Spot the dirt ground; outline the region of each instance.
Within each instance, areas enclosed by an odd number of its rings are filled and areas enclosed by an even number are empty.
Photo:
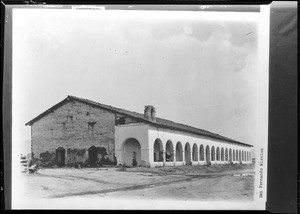
[[[25,173],[21,176],[24,189],[22,193],[24,198],[53,200],[54,199],[70,199],[74,198],[81,199],[140,199],[151,200],[162,199],[192,201],[217,201],[222,200],[245,201],[249,201],[253,200],[254,172],[254,165],[215,165],[213,166],[185,166],[169,167],[147,168],[143,167],[129,168],[112,167],[90,168],[74,169],[76,168],[44,168],[39,170],[37,174],[29,174]]]

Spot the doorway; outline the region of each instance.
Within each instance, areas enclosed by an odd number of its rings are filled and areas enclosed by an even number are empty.
[[[134,138],[130,138],[125,141],[123,145],[123,164],[125,164],[127,166],[137,166],[141,165],[141,146],[138,140]]]
[[[90,166],[92,167],[96,166],[97,162],[98,155],[97,148],[94,146],[93,146],[88,149],[89,161]]]
[[[58,167],[62,167],[65,166],[65,149],[62,147],[60,147],[56,149],[56,162]]]
[[[210,150],[209,146],[206,146],[206,161],[207,165],[210,165],[211,164],[210,159]]]

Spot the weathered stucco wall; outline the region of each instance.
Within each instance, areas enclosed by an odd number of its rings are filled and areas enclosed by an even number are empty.
[[[184,132],[154,127],[150,125],[142,123],[138,124],[120,125],[115,127],[115,138],[117,162],[119,164],[132,165],[132,152],[135,150],[129,146],[125,148],[125,142],[132,138],[138,141],[140,147],[140,151],[141,160],[137,156],[138,165],[149,166],[151,167],[168,165],[169,166],[190,164],[194,165],[215,164],[240,164],[238,163],[248,164],[252,163],[251,147],[242,145],[235,144],[230,142],[213,139],[202,136],[191,134]],[[158,146],[158,151],[155,151],[155,156],[158,157],[158,154],[162,153],[162,159],[154,162],[154,154],[155,142],[160,142],[161,146]],[[165,159],[167,150],[167,141],[170,147],[169,152],[173,157],[172,161]],[[233,153],[237,151],[240,152],[238,159],[233,157]],[[178,142],[181,146],[181,150],[176,151],[176,145]],[[124,157],[125,154],[129,154],[131,158]],[[209,150],[206,154],[205,150],[208,145]],[[177,160],[176,156],[181,156],[181,160]],[[211,153],[213,147],[215,152]],[[202,147],[202,156],[201,153],[201,145]],[[215,159],[211,159],[212,155]]]
[[[181,145],[182,151],[182,162],[174,161],[174,165],[182,165],[187,164],[185,158],[186,154],[185,151],[186,145],[189,145],[189,162],[194,165],[201,165],[206,164],[206,154],[205,150],[207,145],[209,147],[210,161],[209,159],[210,164],[228,164],[229,162],[236,163],[250,164],[252,161],[251,147],[242,145],[235,144],[230,142],[215,139],[211,139],[203,136],[199,136],[179,131],[153,127],[154,126],[149,126],[149,134],[148,132],[149,140],[149,156],[150,166],[163,165],[173,165],[173,163],[154,162],[153,155],[154,144],[157,139],[162,143],[162,149],[164,153],[166,150],[166,143],[169,141],[173,148],[173,155],[176,154],[176,144],[179,142]],[[241,151],[241,160],[236,160],[236,158],[233,158],[233,151]],[[204,160],[200,160],[200,146],[202,145],[204,149]],[[193,154],[193,148],[194,144],[196,148],[195,156],[198,161],[192,160]],[[211,159],[211,152],[213,146],[215,149],[214,160]],[[218,160],[216,156],[217,154],[217,149],[218,147],[220,152],[219,155],[220,159]],[[221,155],[222,147],[224,152],[224,160],[221,159]],[[225,152],[227,148],[227,154],[228,160],[225,159]],[[248,154],[248,159],[244,157]],[[229,151],[232,151],[230,156]]]
[[[128,166],[131,166],[132,154],[129,150],[131,149],[129,148],[125,149],[125,144],[128,140],[133,138],[133,139],[137,140],[140,146],[140,154],[137,154],[137,161],[138,161],[137,165],[149,166],[149,158],[148,137],[148,127],[149,125],[141,123],[138,123],[134,124],[130,124],[120,125],[115,127],[115,145],[117,160],[117,164],[124,164]],[[129,156],[131,157],[126,157],[127,154],[131,155]]]
[[[112,162],[114,159],[114,133],[115,117],[114,113],[76,101],[70,101],[37,121],[32,126],[32,150],[34,157],[40,159],[42,162],[55,165],[55,150],[60,147],[65,148],[65,163],[69,166],[78,162],[83,163],[88,160],[88,149],[92,146],[105,148],[109,158]]]

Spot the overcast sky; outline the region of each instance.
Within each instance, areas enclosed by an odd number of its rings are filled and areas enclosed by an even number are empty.
[[[258,68],[257,48],[258,30],[257,19],[244,18],[246,13],[231,16],[227,13],[217,16],[210,12],[155,12],[151,11],[135,12],[131,11],[77,10],[57,10],[49,9],[19,10],[15,9],[13,17],[13,126],[19,142],[29,141],[30,137],[30,127],[24,124],[68,96],[72,95],[121,108],[142,113],[145,105],[151,104],[156,107],[157,116],[210,131],[250,144],[256,144],[253,129],[255,124],[257,92],[256,79]]]

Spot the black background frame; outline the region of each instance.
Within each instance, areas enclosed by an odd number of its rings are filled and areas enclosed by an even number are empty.
[[[268,152],[268,166],[267,197],[266,210],[272,213],[296,213],[299,205],[298,193],[299,193],[298,180],[297,123],[298,116],[297,107],[297,52],[298,48],[297,43],[297,2],[277,2],[271,2],[270,11],[270,50],[269,73],[269,119]],[[132,9],[138,9],[145,8],[145,4],[152,4],[159,5],[162,10],[169,5],[175,5],[178,10],[194,10],[193,5],[213,4],[228,5],[227,10],[237,11],[236,7],[230,7],[230,5],[240,5],[238,11],[251,10],[257,10],[259,4],[269,4],[270,1],[261,2],[251,1],[181,1],[166,0],[158,1],[93,1],[37,1],[29,0],[25,1],[1,1],[1,59],[2,101],[1,158],[1,210],[11,210],[11,166],[12,100],[12,8],[36,5],[55,4],[67,5],[82,4],[109,4],[113,7],[119,7],[111,4],[118,4],[120,9],[127,8],[125,4],[135,5]],[[153,9],[158,9],[154,5]]]

